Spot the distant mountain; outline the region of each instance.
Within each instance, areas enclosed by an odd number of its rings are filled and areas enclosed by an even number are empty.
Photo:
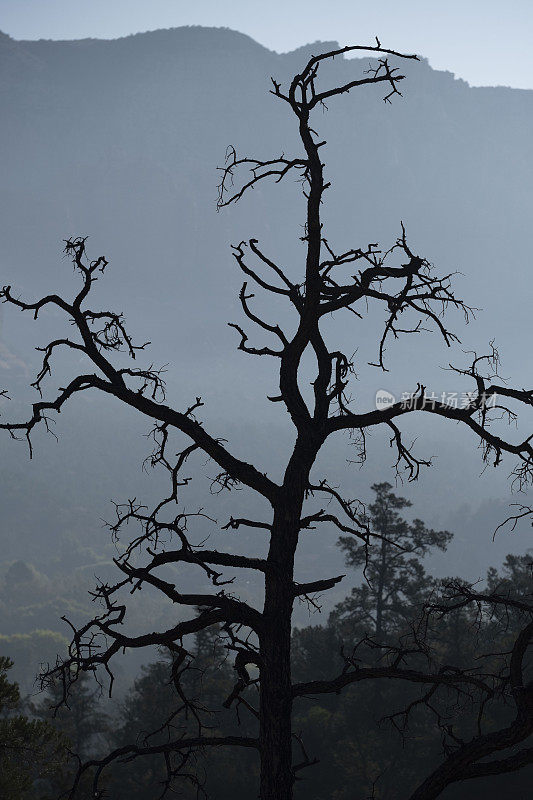
[[[3,34],[0,39],[0,75],[2,186],[0,255],[1,273],[27,287],[65,283],[65,268],[57,256],[62,238],[70,234],[89,233],[95,249],[107,251],[114,259],[107,283],[127,309],[145,309],[149,326],[188,332],[193,355],[225,356],[232,331],[220,333],[239,282],[228,252],[228,243],[252,234],[292,260],[302,256],[297,242],[303,209],[290,181],[285,188],[262,188],[236,212],[215,213],[216,166],[222,163],[226,146],[233,142],[243,153],[269,155],[297,148],[294,123],[285,105],[270,95],[270,75],[286,82],[311,54],[337,46],[335,42],[317,43],[283,56],[267,50],[248,37],[230,30],[191,27],[140,34],[117,40],[47,41],[16,42]],[[329,237],[340,245],[378,240],[390,244],[404,219],[413,246],[445,269],[457,268],[466,274],[458,286],[471,302],[485,308],[475,339],[495,335],[505,350],[507,369],[520,365],[528,347],[500,319],[512,315],[516,330],[528,331],[532,293],[527,237],[531,217],[533,92],[503,88],[472,88],[449,73],[434,71],[425,62],[400,64],[407,74],[403,98],[384,105],[378,88],[363,88],[333,102],[327,114],[316,113],[316,124],[330,145],[323,151],[333,187],[326,212]],[[325,82],[360,74],[367,60],[341,58],[324,70]],[[214,321],[206,331],[206,311]]]

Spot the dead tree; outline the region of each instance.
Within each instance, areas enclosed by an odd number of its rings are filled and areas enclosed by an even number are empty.
[[[463,409],[427,399],[422,378],[409,401],[378,409],[359,408],[346,394],[354,362],[322,333],[322,318],[344,309],[364,318],[370,300],[374,315],[379,305],[384,311],[383,333],[377,345],[376,367],[384,371],[387,340],[433,327],[449,346],[458,338],[447,327],[442,314],[451,306],[469,316],[470,308],[452,292],[450,275],[438,276],[430,263],[411,248],[404,227],[392,248],[382,251],[375,243],[338,253],[323,231],[321,208],[328,185],[321,156],[325,145],[310,123],[314,110],[353,90],[382,83],[389,103],[403,78],[388,58],[417,59],[383,48],[379,41],[372,47],[348,47],[312,57],[286,89],[273,79],[271,93],[286,106],[298,127],[303,152],[295,158],[258,159],[238,156],[234,148],[229,148],[219,187],[219,209],[232,204],[264,180],[280,181],[291,172],[301,180],[305,202],[305,263],[296,277],[273,261],[254,237],[235,246],[232,253],[245,278],[239,298],[245,316],[268,340],[254,345],[241,325],[232,323],[240,338],[238,348],[248,354],[274,358],[279,366],[279,392],[269,399],[288,411],[295,431],[281,483],[268,478],[261,464],[248,464],[196,418],[203,402],[198,397],[183,411],[165,404],[163,375],[152,366],[118,366],[113,355],[124,350],[134,360],[145,346],[135,346],[119,313],[87,307],[92,285],[108,265],[105,258],[87,261],[85,238],[68,239],[65,248],[81,278],[81,289],[71,301],[53,294],[36,301],[18,298],[5,286],[1,294],[4,303],[37,316],[48,305],[63,311],[75,335],[50,341],[43,349],[42,367],[33,385],[41,394],[55,352],[66,347],[85,359],[88,371],[75,376],[48,399],[41,397],[26,420],[0,424],[10,435],[31,437],[33,429],[89,388],[110,395],[151,420],[156,447],[151,461],[168,469],[172,490],[151,512],[133,502],[118,507],[114,531],[136,521],[142,531],[115,562],[123,577],[113,586],[101,585],[94,591],[104,610],[74,633],[68,657],[50,672],[67,686],[82,671],[105,667],[111,677],[110,659],[124,649],[160,645],[173,649],[178,665],[187,659],[186,637],[211,626],[222,626],[234,661],[237,683],[226,704],[246,703],[259,722],[257,737],[213,736],[199,724],[197,735],[172,739],[162,746],[124,748],[99,763],[80,766],[80,772],[95,766],[95,797],[103,768],[114,758],[127,758],[160,751],[166,762],[169,783],[184,772],[190,754],[197,748],[241,747],[256,749],[261,759],[260,792],[261,800],[290,800],[296,773],[315,760],[293,744],[291,713],[294,698],[341,690],[350,683],[393,677],[432,687],[466,684],[484,690],[475,676],[444,670],[407,669],[403,652],[394,653],[384,666],[360,670],[354,664],[333,680],[294,686],[291,680],[291,616],[295,599],[332,588],[343,576],[326,577],[303,585],[294,581],[295,552],[302,530],[324,526],[358,537],[366,545],[378,536],[369,529],[363,506],[310,473],[326,440],[344,430],[359,438],[363,458],[366,431],[378,427],[389,432],[397,468],[413,481],[429,460],[415,454],[402,435],[401,419],[427,413],[459,424],[482,445],[484,459],[498,465],[506,453],[516,457],[515,477],[521,487],[533,478],[533,445],[530,438],[512,441],[490,424],[500,412],[514,418],[517,412],[491,400],[501,397],[521,408],[533,406],[533,392],[503,386],[493,374],[497,353],[475,358],[468,369],[458,369],[473,385],[471,399]],[[187,534],[187,515],[175,512],[179,492],[189,479],[182,470],[199,456],[216,464],[216,488],[247,487],[267,502],[270,512],[266,520],[232,517],[225,527],[260,529],[268,539],[268,556],[256,558],[193,546]],[[135,590],[149,584],[167,598],[174,609],[189,609],[192,613],[168,629],[131,637],[122,628],[127,609],[120,596],[121,589]],[[363,50],[378,56],[363,76],[329,88],[321,83],[319,71],[336,57]],[[254,312],[249,284],[288,303],[296,319],[294,335]],[[157,574],[161,565],[186,563],[208,575],[216,589],[211,593],[187,593]],[[231,574],[241,569],[257,571],[264,581],[264,603],[261,610],[235,596]],[[312,401],[306,402],[302,388],[302,360],[306,352],[313,352],[316,364]],[[168,443],[177,432],[189,442],[174,460]],[[243,694],[251,683],[259,685],[259,708],[254,710]],[[183,696],[183,707],[194,714],[193,703]],[[161,545],[171,535],[172,545]]]

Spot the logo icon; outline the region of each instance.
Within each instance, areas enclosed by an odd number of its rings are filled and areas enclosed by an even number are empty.
[[[376,392],[375,401],[375,405],[378,410],[382,410],[387,408],[395,404],[396,400],[395,396],[386,390],[380,389]]]

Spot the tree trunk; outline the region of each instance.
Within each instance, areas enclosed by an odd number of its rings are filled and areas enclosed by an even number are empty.
[[[292,593],[288,598],[283,581],[273,579],[268,582],[265,604],[265,627],[261,639],[261,653],[262,659],[260,709],[261,774],[260,783],[260,800],[291,800],[293,791],[292,754],[292,737],[291,638]]]
[[[259,733],[261,757],[260,800],[292,800],[294,779],[292,764],[292,703],[291,648],[292,612],[294,600],[294,559],[299,536],[302,509],[310,472],[321,443],[320,436],[314,436],[311,430],[303,435],[299,434],[285,472],[282,494],[274,507],[274,511],[265,579],[265,598],[263,614],[263,627],[260,638],[261,668],[260,697],[260,729]]]
[[[291,663],[291,632],[294,597],[294,558],[300,531],[300,521],[304,495],[310,468],[316,453],[309,445],[298,440],[285,474],[283,499],[275,506],[268,558],[268,570],[265,576],[265,594],[263,628],[260,638],[261,665],[260,724],[261,768],[260,787],[260,800],[292,800],[294,777],[292,767],[292,698]]]
[[[376,638],[378,642],[382,642],[383,628],[383,599],[385,578],[386,566],[386,543],[383,539],[381,543],[380,561],[377,592],[376,603]]]

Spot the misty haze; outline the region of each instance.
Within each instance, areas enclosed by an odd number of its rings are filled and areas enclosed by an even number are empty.
[[[184,797],[334,800],[530,797],[533,755],[531,520],[529,486],[533,472],[531,437],[531,218],[533,90],[476,87],[404,54],[341,52],[338,42],[317,42],[281,55],[228,28],[182,27],[108,40],[18,41],[0,32],[2,203],[0,218],[0,387],[2,548],[0,563],[0,741],[29,742],[19,763],[0,753],[0,795],[13,800],[104,797],[149,800],[174,793]],[[67,399],[31,425],[32,403],[54,401],[79,374],[90,378]],[[20,700],[7,695],[8,681],[19,684]]]

